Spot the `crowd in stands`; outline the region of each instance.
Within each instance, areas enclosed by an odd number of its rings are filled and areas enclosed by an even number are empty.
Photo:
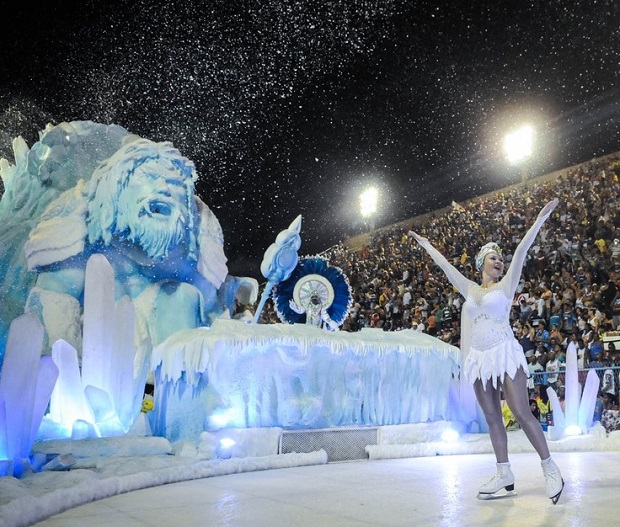
[[[544,204],[557,196],[559,204],[543,227],[529,252],[511,314],[511,323],[528,359],[532,375],[530,387],[532,400],[538,395],[539,385],[552,386],[561,394],[567,346],[572,340],[577,348],[579,369],[596,368],[601,378],[601,394],[607,394],[607,407],[617,409],[620,354],[615,352],[614,337],[620,329],[620,160],[609,158],[603,161],[593,161],[568,171],[554,179],[533,180],[523,185],[461,204],[454,203],[449,211],[406,226],[393,226],[375,231],[370,242],[359,251],[348,251],[343,244],[333,247],[325,254],[331,265],[340,267],[347,276],[353,292],[353,304],[347,319],[341,327],[342,331],[357,331],[363,328],[379,328],[385,331],[409,330],[427,333],[455,346],[459,345],[462,298],[411,235],[413,231],[425,236],[466,276],[478,281],[473,260],[480,246],[489,241],[498,242],[508,267],[514,250]],[[613,386],[605,386],[605,374],[610,372]]]

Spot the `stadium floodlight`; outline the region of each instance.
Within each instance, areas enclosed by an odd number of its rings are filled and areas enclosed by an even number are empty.
[[[504,150],[510,163],[518,163],[526,159],[532,154],[533,148],[533,140],[534,132],[532,126],[528,125],[525,125],[506,135],[504,142]]]
[[[528,173],[526,160],[531,156],[533,151],[534,131],[533,127],[529,125],[525,125],[506,135],[504,141],[504,148],[508,161],[512,164],[516,164],[520,163],[522,167],[521,179],[523,184],[527,179]]]
[[[368,187],[359,195],[360,213],[363,218],[366,218],[370,226],[370,231],[374,230],[374,218],[377,211],[378,197],[378,190],[374,187]]]

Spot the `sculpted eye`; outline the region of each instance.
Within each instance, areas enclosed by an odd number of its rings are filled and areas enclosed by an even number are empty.
[[[150,201],[148,207],[148,211],[152,214],[166,215],[167,216],[171,214],[171,209],[170,205],[164,202],[160,201]]]

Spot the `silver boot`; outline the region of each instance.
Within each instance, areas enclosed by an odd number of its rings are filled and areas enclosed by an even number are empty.
[[[550,456],[548,459],[540,461],[545,479],[545,488],[547,496],[552,500],[553,504],[556,504],[559,499],[564,487],[564,482],[559,469]]]
[[[496,463],[497,468],[496,472],[489,481],[479,487],[479,495],[489,495],[494,494],[503,488],[507,491],[514,491],[514,476],[510,468],[510,463],[506,462],[504,463]]]

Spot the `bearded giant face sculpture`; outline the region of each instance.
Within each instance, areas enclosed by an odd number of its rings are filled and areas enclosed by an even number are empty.
[[[96,171],[90,186],[88,225],[89,242],[94,243],[100,241],[108,245],[117,240],[122,240],[141,248],[149,259],[160,261],[169,256],[171,252],[183,251],[188,258],[196,262],[198,252],[195,196],[193,187],[196,177],[193,164],[180,156],[178,152],[166,143],[158,145],[139,139],[122,149]]]
[[[189,207],[191,203],[187,196],[193,197],[193,193],[186,186],[172,167],[162,167],[165,163],[157,164],[151,161],[141,165],[136,170],[119,197],[116,225],[116,234],[143,249],[148,257],[156,261],[161,261],[175,248],[181,247],[188,248],[191,237],[187,227],[192,225]],[[192,209],[191,214],[196,214]]]

